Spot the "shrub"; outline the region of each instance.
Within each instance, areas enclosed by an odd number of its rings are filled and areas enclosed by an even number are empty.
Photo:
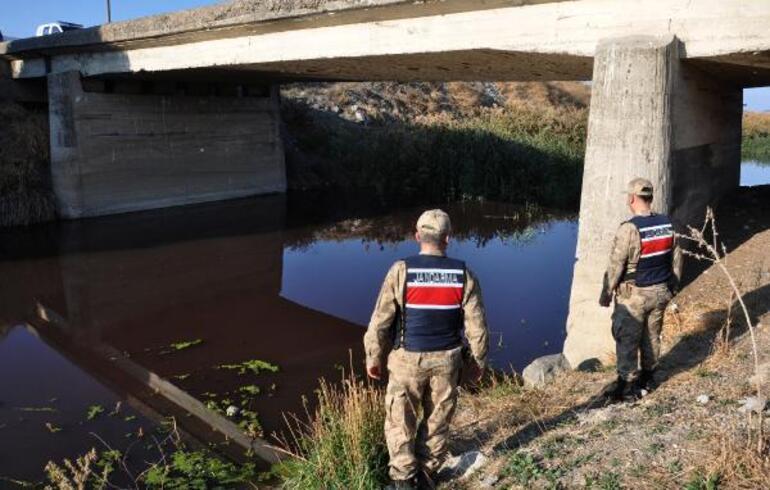
[[[579,109],[559,109],[518,106],[502,109],[492,109],[461,117],[445,114],[422,117],[419,122],[395,121],[374,121],[368,125],[355,124],[319,111],[313,111],[297,102],[285,101],[285,119],[298,148],[304,153],[319,157],[323,163],[317,165],[321,180],[327,185],[345,188],[371,188],[379,199],[394,202],[448,202],[479,198],[518,203],[536,202],[546,206],[575,207],[578,201],[581,183],[587,111]]]
[[[288,419],[289,439],[284,442],[285,450],[292,454],[293,458],[277,465],[273,470],[283,481],[284,488],[297,490],[311,488],[357,490],[380,489],[387,476],[387,451],[384,441],[384,404],[382,392],[368,382],[360,380],[351,374],[339,386],[322,380],[317,392],[318,404],[314,414],[308,415],[309,421],[304,423],[296,419]]]

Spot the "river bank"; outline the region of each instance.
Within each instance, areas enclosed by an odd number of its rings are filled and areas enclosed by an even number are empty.
[[[508,385],[483,390],[480,395],[464,394],[454,426],[455,453],[478,449],[490,460],[479,473],[464,481],[448,483],[441,488],[684,488],[689,489],[764,488],[770,478],[770,461],[765,440],[764,451],[756,452],[757,439],[768,435],[749,430],[753,418],[745,412],[745,400],[755,394],[752,343],[736,301],[723,274],[713,266],[696,277],[675,298],[665,317],[664,348],[659,374],[660,388],[637,402],[605,407],[600,394],[615,378],[611,370],[594,373],[570,372],[543,389],[524,390]],[[770,186],[740,189],[716,211],[721,237],[730,253],[726,259],[757,327],[762,387],[767,393],[770,355],[770,265],[766,252],[770,247],[770,221],[765,211],[770,205]],[[689,259],[687,267],[691,275],[703,266]]]

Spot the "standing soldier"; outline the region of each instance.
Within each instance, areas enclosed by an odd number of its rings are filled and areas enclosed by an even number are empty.
[[[432,486],[431,478],[446,459],[449,425],[456,407],[460,374],[463,356],[463,329],[475,363],[475,375],[480,378],[486,365],[488,346],[488,334],[479,282],[462,261],[445,256],[451,229],[449,216],[442,210],[430,210],[423,213],[417,221],[415,238],[420,244],[420,254],[396,262],[387,273],[364,339],[368,375],[374,379],[380,379],[386,353],[389,378],[385,402],[386,417],[384,430],[390,457],[391,489],[413,489],[419,477]],[[418,407],[422,407],[422,420],[417,426]]]
[[[599,303],[604,307],[609,307],[614,292],[615,306],[612,318],[612,333],[616,343],[617,368],[618,378],[616,386],[609,394],[615,401],[622,401],[627,386],[638,373],[641,352],[641,371],[636,379],[634,393],[640,393],[642,389],[652,391],[655,387],[654,374],[660,354],[660,337],[664,311],[679,283],[682,267],[682,255],[676,241],[671,221],[667,215],[652,213],[653,185],[647,179],[637,178],[628,183],[628,205],[634,216],[619,227],[615,237]]]

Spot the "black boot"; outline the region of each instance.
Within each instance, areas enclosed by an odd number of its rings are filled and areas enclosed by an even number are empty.
[[[657,384],[654,378],[655,370],[642,370],[637,380],[637,385],[640,391],[644,390],[648,393],[653,392],[657,388]]]
[[[414,479],[408,480],[392,480],[390,484],[384,490],[416,490],[417,488],[415,484]]]
[[[435,490],[436,486],[435,479],[432,473],[427,472],[423,470],[418,473],[416,480],[417,485],[415,486],[419,490]]]
[[[615,387],[607,392],[606,391],[606,395],[609,400],[613,402],[621,402],[624,400],[624,396],[627,385],[627,383],[625,379],[619,376],[616,381]]]

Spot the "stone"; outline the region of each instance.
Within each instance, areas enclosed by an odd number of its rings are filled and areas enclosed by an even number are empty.
[[[708,403],[710,401],[710,397],[709,396],[705,394],[700,394],[696,399],[696,401],[700,404],[704,405]]]
[[[559,374],[570,369],[570,366],[563,354],[554,354],[541,357],[536,359],[527,366],[522,372],[522,376],[527,387],[541,387],[549,383]]]
[[[764,398],[759,398],[755,396],[751,396],[744,399],[740,400],[741,405],[738,409],[739,412],[744,413],[758,413],[762,412],[765,408],[767,404],[767,400],[763,397]]]
[[[439,480],[456,479],[464,479],[469,477],[475,473],[487,463],[488,459],[484,454],[479,451],[472,450],[461,454],[457,456],[449,456],[439,471],[438,476]]]
[[[483,478],[479,481],[479,486],[482,488],[493,488],[495,485],[499,480],[500,479],[498,475],[491,474]]]

